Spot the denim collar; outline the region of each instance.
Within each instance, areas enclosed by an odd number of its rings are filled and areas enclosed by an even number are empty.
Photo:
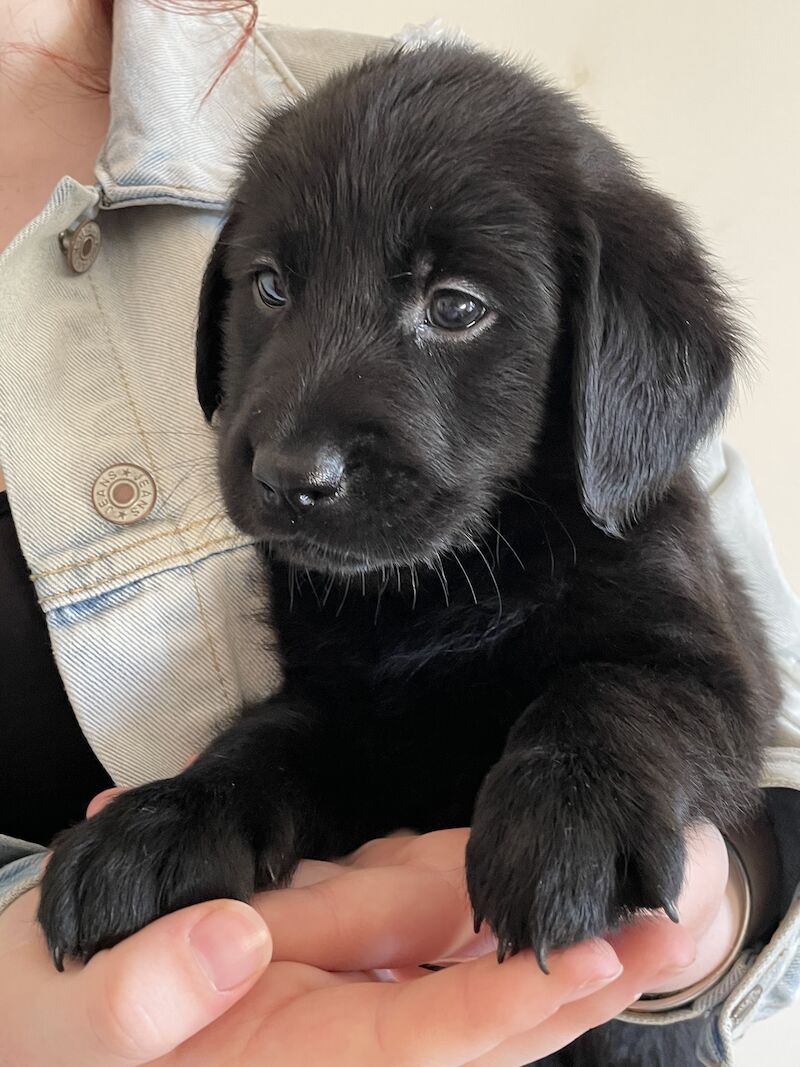
[[[103,207],[163,203],[220,208],[226,203],[234,182],[237,153],[260,112],[302,94],[305,88],[276,51],[263,24],[258,26],[240,54],[204,101],[205,95],[245,27],[244,17],[241,12],[224,11],[207,15],[182,14],[139,0],[117,0],[114,6],[114,28],[110,88],[111,126],[94,168]]]
[[[110,130],[94,168],[102,207],[165,203],[224,209],[236,180],[237,162],[248,134],[266,112],[303,95],[337,67],[359,60],[368,52],[394,46],[411,46],[439,39],[466,40],[460,32],[435,20],[423,26],[408,25],[390,38],[331,30],[298,29],[269,24],[260,18],[243,50],[207,96],[210,87],[246,27],[244,10],[195,15],[182,13],[139,0],[115,0],[110,89]]]
[[[116,0],[110,85],[110,130],[94,168],[103,207],[163,203],[223,209],[231,194],[242,144],[264,113],[302,95],[337,67],[363,57],[367,52],[390,44],[386,38],[327,30],[304,30],[272,25],[259,19],[243,50],[207,96],[208,91],[246,26],[242,10],[196,15],[181,13],[139,0]],[[415,34],[436,36],[437,29],[409,28],[393,38],[396,44],[409,40]]]

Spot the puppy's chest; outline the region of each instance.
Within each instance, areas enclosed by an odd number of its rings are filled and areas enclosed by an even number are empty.
[[[337,715],[394,718],[452,714],[460,720],[490,718],[508,725],[543,690],[553,669],[555,658],[552,605],[527,598],[509,599],[501,606],[495,600],[444,604],[427,600],[423,590],[414,598],[359,593],[341,603],[341,590],[325,599],[295,590],[294,596],[277,596],[273,613],[288,686],[311,701],[320,711]]]

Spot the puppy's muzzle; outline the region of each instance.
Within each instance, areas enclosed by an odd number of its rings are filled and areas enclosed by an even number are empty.
[[[346,475],[344,456],[333,444],[323,444],[318,446],[280,447],[270,444],[263,444],[255,452],[252,467],[252,472],[264,502],[268,508],[297,515],[324,507],[331,507],[343,495]]]

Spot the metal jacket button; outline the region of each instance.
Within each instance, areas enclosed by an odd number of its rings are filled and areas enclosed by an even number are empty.
[[[97,257],[101,241],[101,231],[95,220],[87,219],[80,224],[76,229],[64,231],[60,236],[60,243],[70,268],[77,273],[83,273],[91,267]]]
[[[117,464],[106,468],[99,476],[92,487],[92,502],[95,510],[102,518],[119,525],[129,525],[137,522],[148,516],[155,505],[157,497],[157,486],[150,473],[138,466],[130,464]]]

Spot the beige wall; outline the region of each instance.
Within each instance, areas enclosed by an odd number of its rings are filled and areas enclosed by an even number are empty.
[[[725,434],[744,453],[768,519],[784,570],[796,590],[800,590],[800,480],[796,467],[800,454],[800,356],[795,322],[800,303],[800,4],[794,0],[411,0],[389,4],[366,0],[341,0],[332,6],[320,0],[262,0],[261,8],[273,21],[302,26],[325,26],[383,34],[436,17],[463,28],[474,40],[530,58],[577,94],[602,123],[637,157],[658,186],[690,207],[702,233],[732,280],[754,337],[754,366]]]

